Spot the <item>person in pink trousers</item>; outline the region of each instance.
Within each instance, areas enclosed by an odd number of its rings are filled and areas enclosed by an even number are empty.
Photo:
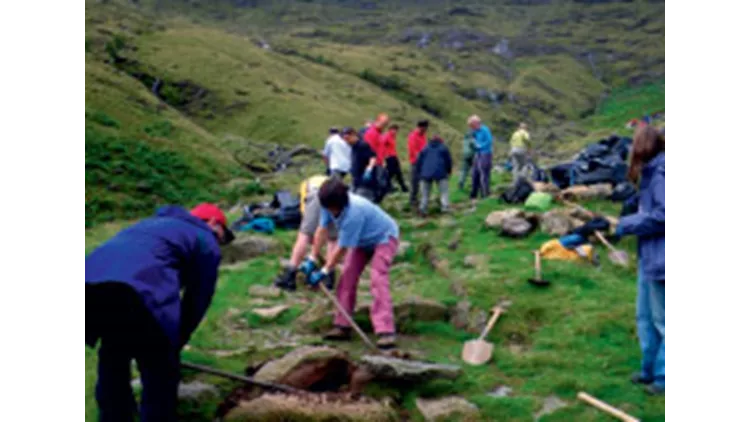
[[[311,285],[316,286],[321,282],[327,285],[332,285],[331,274],[339,261],[345,257],[341,278],[336,289],[337,298],[345,310],[351,315],[356,305],[357,285],[366,265],[371,264],[371,288],[373,299],[370,316],[373,327],[378,337],[377,346],[382,349],[390,349],[396,346],[395,327],[389,277],[389,272],[398,248],[399,229],[395,220],[375,204],[363,197],[350,193],[348,186],[336,178],[331,178],[320,187],[318,194],[322,209],[320,223],[316,232],[313,250],[313,256],[317,257],[327,236],[327,228],[332,221],[338,230],[338,245],[322,268],[312,273],[308,280]],[[334,320],[335,327],[323,338],[330,340],[349,340],[351,336],[351,326],[342,314],[337,313]]]

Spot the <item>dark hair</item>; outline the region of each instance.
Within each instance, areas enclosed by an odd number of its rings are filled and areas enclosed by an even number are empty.
[[[422,128],[428,128],[429,126],[429,121],[427,120],[421,120],[417,122],[417,127]]]
[[[392,129],[399,130],[400,128],[401,127],[397,124],[394,124],[390,125],[389,129]]]
[[[630,167],[628,173],[628,177],[632,182],[637,183],[640,178],[644,166],[660,153],[665,151],[665,140],[664,135],[651,126],[643,126],[636,131],[632,147]]]
[[[355,129],[351,127],[346,127],[342,130],[342,134],[344,135],[355,134],[357,133]]]
[[[328,178],[321,186],[318,192],[318,196],[321,206],[327,209],[332,209],[330,208],[341,210],[345,208],[349,203],[348,186],[342,182],[339,178]]]
[[[333,134],[337,134],[339,133],[339,129],[335,127],[333,127],[329,129],[329,133],[333,135]]]

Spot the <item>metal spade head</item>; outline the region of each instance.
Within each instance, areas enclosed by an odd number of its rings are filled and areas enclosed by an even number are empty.
[[[629,257],[628,253],[622,250],[611,250],[608,254],[609,259],[615,264],[620,266],[627,267],[629,264]]]

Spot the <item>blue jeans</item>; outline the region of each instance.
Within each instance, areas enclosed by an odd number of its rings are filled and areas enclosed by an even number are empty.
[[[647,379],[654,379],[653,383],[661,387],[665,387],[665,280],[647,280],[639,274],[636,312],[637,330],[642,353],[641,376]]]

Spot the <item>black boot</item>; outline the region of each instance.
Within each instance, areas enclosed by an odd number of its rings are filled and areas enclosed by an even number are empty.
[[[274,280],[274,285],[280,289],[292,292],[296,291],[296,284],[297,268],[289,267],[284,269],[280,275]]]

